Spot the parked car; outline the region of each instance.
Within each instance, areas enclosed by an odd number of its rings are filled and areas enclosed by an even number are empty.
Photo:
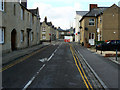
[[[110,41],[102,43],[96,45],[96,49],[98,50],[107,51],[115,51],[117,49],[119,52],[120,50],[120,40],[110,40]]]

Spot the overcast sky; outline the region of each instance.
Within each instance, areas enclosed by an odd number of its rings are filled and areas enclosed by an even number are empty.
[[[47,16],[48,20],[48,21],[52,21],[53,25],[57,26],[55,27],[59,27],[59,26],[64,29],[70,28],[70,26],[75,26],[75,18],[74,20],[76,12],[77,11],[88,11],[89,9],[89,4],[98,4],[98,6],[110,6],[114,4],[114,3],[118,5],[118,3],[120,0],[28,0],[28,8],[34,8],[39,7],[39,11],[41,19],[41,23],[43,21],[45,16]]]

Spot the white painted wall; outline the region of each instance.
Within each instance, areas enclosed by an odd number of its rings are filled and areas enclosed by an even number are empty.
[[[120,2],[119,0],[118,5],[120,8]]]
[[[82,17],[83,16],[81,16],[77,14],[76,13],[75,24],[76,24],[75,28],[75,42],[79,42],[80,38],[80,34],[77,34],[76,36],[76,33],[80,32],[80,28],[78,27],[80,27],[80,23],[79,22]]]

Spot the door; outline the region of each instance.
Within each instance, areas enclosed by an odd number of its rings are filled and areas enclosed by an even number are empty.
[[[29,46],[30,34],[29,30],[28,32],[27,30],[27,46]]]
[[[11,33],[11,47],[12,51],[16,50],[16,30],[14,29]]]
[[[90,45],[95,45],[95,33],[89,33],[89,41]]]

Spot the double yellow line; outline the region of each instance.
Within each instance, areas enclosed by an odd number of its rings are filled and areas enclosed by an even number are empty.
[[[18,59],[18,60],[13,62],[13,63],[7,65],[0,69],[0,72],[2,72],[6,70],[11,67],[12,67],[17,64],[24,61],[30,57],[36,54],[37,53],[38,53],[43,50],[49,47],[50,46],[47,46],[43,48],[32,53],[22,58]]]
[[[93,90],[93,88],[88,79],[82,67],[77,55],[76,54],[74,48],[73,49],[72,45],[70,45],[70,49],[72,53],[75,63],[81,76],[88,90],[91,90],[89,89]]]

